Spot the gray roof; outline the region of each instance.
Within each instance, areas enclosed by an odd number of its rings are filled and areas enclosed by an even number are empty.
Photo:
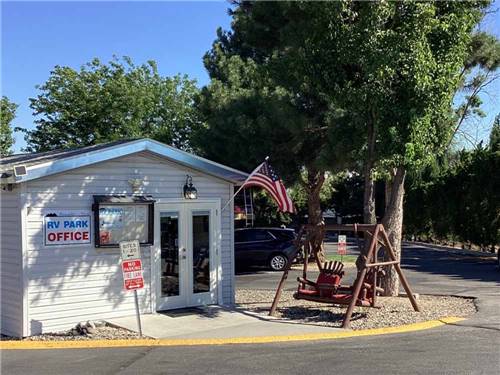
[[[13,167],[11,166],[22,164],[27,166],[43,162],[51,161],[69,157],[114,146],[138,140],[139,139],[126,139],[128,140],[123,140],[76,148],[54,150],[45,152],[29,153],[23,153],[6,156],[0,160],[0,165],[2,170],[6,168]]]
[[[108,160],[119,157],[139,152],[147,151],[182,165],[237,184],[241,183],[248,177],[247,173],[220,164],[150,139],[123,140],[79,148],[36,153],[18,154],[5,157],[0,160],[0,169],[2,173],[2,182],[17,183],[31,180]],[[27,175],[14,177],[13,169],[18,166],[26,166]]]

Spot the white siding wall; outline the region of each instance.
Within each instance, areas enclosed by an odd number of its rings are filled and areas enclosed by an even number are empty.
[[[23,299],[22,266],[21,225],[20,194],[19,185],[14,191],[0,191],[0,210],[1,214],[0,229],[0,295],[1,315],[0,317],[1,333],[14,336],[22,336],[23,320]]]
[[[90,210],[95,194],[132,194],[128,179],[140,178],[145,180],[141,193],[151,195],[155,198],[181,198],[186,174],[191,174],[200,198],[220,198],[223,205],[229,198],[232,185],[224,181],[158,158],[146,152],[127,156],[64,173],[27,182],[26,188],[29,211],[27,219],[27,268],[29,277],[28,316],[31,334],[67,329],[81,320],[110,318],[134,314],[133,294],[123,291],[118,249],[96,249],[93,244],[94,232],[91,245],[43,247],[43,220],[44,210],[67,210],[71,209]],[[229,209],[222,213],[222,239],[221,243],[222,265],[222,284],[223,304],[234,304],[232,247],[231,242],[232,225]],[[151,313],[151,291],[150,248],[142,248],[142,254],[146,287],[138,292],[142,313]]]

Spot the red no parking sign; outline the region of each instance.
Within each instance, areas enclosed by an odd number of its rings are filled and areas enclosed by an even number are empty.
[[[339,235],[338,238],[338,244],[337,253],[340,255],[345,255],[347,254],[346,239],[346,235]]]
[[[140,289],[144,287],[144,282],[142,270],[142,261],[139,259],[135,259],[131,260],[126,260],[122,261],[122,269],[124,282],[124,286],[126,290],[131,290]]]

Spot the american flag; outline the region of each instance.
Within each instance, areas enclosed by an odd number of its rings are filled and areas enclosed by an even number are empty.
[[[277,203],[280,211],[284,212],[295,213],[295,208],[292,201],[289,196],[283,183],[269,163],[266,160],[252,172],[241,188],[245,188],[253,186],[257,186],[263,188],[270,193],[273,198]]]

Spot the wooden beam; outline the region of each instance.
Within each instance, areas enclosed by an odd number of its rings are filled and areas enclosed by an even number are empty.
[[[358,274],[358,276],[355,282],[353,291],[352,295],[352,299],[348,307],[343,321],[342,328],[350,328],[350,323],[351,317],[364,281],[366,274],[367,270],[366,265]],[[374,249],[375,249],[377,241],[376,240],[381,226],[377,225],[375,227],[374,235],[371,242],[367,256],[368,262],[372,258]]]
[[[397,260],[397,262],[394,266],[407,295],[411,302],[414,311],[420,312],[421,311],[415,298],[408,282],[401,269],[400,264],[400,260],[396,258],[396,256],[393,250],[386,232],[384,228],[382,231],[382,235],[384,239],[387,244],[387,249],[390,255],[393,260]]]
[[[339,224],[328,224],[324,226],[324,230],[327,231],[359,231],[363,232],[368,231],[372,231],[376,229],[377,224],[343,224],[345,225]]]
[[[368,264],[366,264],[366,267],[370,268],[371,267],[385,266],[390,265],[398,264],[400,262],[398,261],[389,261],[385,262],[380,262]]]
[[[372,307],[376,307],[377,301],[377,280],[378,276],[377,274],[377,270],[373,270],[373,285],[372,304],[371,302]],[[365,266],[369,267],[373,267],[373,265],[378,263],[378,251],[377,246],[375,246],[375,250],[372,259],[373,259],[373,263]],[[378,242],[378,235],[376,239]]]
[[[374,231],[375,229],[377,224],[326,224],[321,228],[325,231],[361,231],[359,232]],[[306,229],[315,228],[318,226],[312,226],[308,224],[305,224]]]
[[[307,278],[307,272],[309,257],[309,243],[307,242],[305,243],[304,244],[304,256],[303,273],[303,277],[304,279]]]
[[[278,285],[275,296],[273,300],[269,314],[271,316],[273,316],[276,310],[283,288],[288,276],[289,271],[292,265],[292,262],[288,262],[287,266],[283,273],[282,277]],[[296,256],[300,250],[301,239],[304,231],[306,230],[306,226],[304,224],[299,231],[295,244],[295,251],[291,259],[295,259]],[[305,265],[305,266],[307,270],[307,266]]]
[[[287,267],[283,274],[279,284],[274,298],[271,307],[269,314],[269,316],[273,316],[275,313],[283,288],[288,276],[289,271],[290,267]]]

